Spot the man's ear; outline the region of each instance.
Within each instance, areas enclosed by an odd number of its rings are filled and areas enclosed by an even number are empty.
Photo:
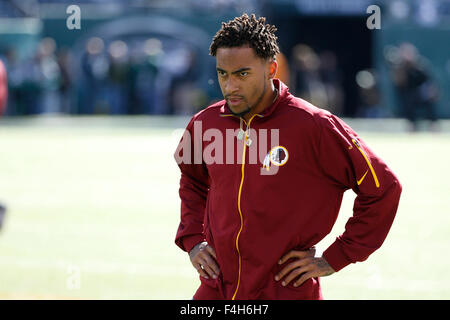
[[[269,78],[272,79],[276,76],[278,65],[276,60],[272,59],[271,59],[269,63],[270,63],[269,68]]]

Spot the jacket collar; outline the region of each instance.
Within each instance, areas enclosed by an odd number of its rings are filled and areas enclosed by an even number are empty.
[[[289,94],[289,88],[280,80],[275,78],[273,81],[274,86],[278,91],[278,97],[271,105],[267,107],[261,112],[258,114],[262,117],[266,117],[271,115],[278,106],[280,102],[281,101],[285,99]],[[234,116],[230,109],[229,108],[225,100],[222,100],[223,105],[220,109],[220,116]]]

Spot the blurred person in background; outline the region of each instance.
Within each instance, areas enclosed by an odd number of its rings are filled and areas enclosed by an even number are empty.
[[[56,55],[56,44],[55,39],[48,37],[41,39],[36,55],[36,61],[38,69],[37,74],[40,80],[39,82],[41,94],[38,108],[34,113],[53,113],[60,112],[61,103],[60,98],[60,91],[59,93],[61,78],[61,72]]]
[[[0,202],[0,230],[2,229],[4,222],[5,215],[7,210],[5,206]]]
[[[152,114],[155,107],[156,100],[155,91],[155,84],[158,71],[158,66],[162,52],[162,45],[160,40],[156,38],[148,38],[143,43],[141,47],[137,47],[131,48],[130,57],[129,83],[130,89],[129,93],[130,97],[128,101],[130,105],[128,109],[130,114]]]
[[[19,64],[19,70],[22,76],[21,90],[20,92],[23,98],[20,99],[22,103],[22,107],[25,115],[35,115],[41,113],[42,109],[43,95],[43,87],[42,83],[43,79],[41,64],[41,55],[38,49],[31,58],[25,60]]]
[[[80,95],[78,102],[78,108],[77,113],[84,114],[93,114],[94,112],[102,102],[102,94],[104,90],[106,80],[108,75],[109,65],[109,61],[106,55],[104,48],[105,45],[103,40],[98,37],[91,37],[87,42],[85,46],[85,50],[82,55],[81,60],[82,75],[83,75],[81,82]]]
[[[344,104],[344,100],[343,77],[338,65],[336,54],[332,51],[326,50],[319,54],[315,52],[313,48],[305,44],[297,44],[292,51],[292,84],[293,92],[298,96],[317,106],[328,110],[338,115],[343,114]]]
[[[319,70],[320,76],[324,85],[327,97],[327,105],[328,110],[338,115],[342,115],[344,108],[344,98],[343,79],[341,71],[338,67],[338,64],[336,54],[331,51],[327,50],[322,52],[321,52],[319,56],[320,60],[320,66]]]
[[[8,92],[7,75],[5,66],[1,59],[0,60],[0,117],[4,111],[6,107],[7,102]],[[6,210],[5,206],[0,202],[0,230],[1,230],[3,223],[4,217]]]
[[[165,113],[184,115],[194,113],[194,106],[196,103],[198,91],[193,84],[197,78],[198,74],[196,69],[197,65],[197,58],[195,52],[190,48],[181,42],[178,46],[166,52],[162,61],[161,68],[159,73],[157,86],[158,90],[162,95],[160,97],[162,104],[158,107],[157,114]]]
[[[168,112],[171,114],[184,115],[191,115],[197,111],[193,108],[196,103],[197,92],[193,82],[196,78],[197,60],[195,52],[186,48],[183,50],[184,54],[182,61],[185,63],[182,66],[182,72],[174,74],[170,87],[169,98],[169,108]]]
[[[109,114],[117,115],[122,114],[122,115],[128,113],[127,107],[129,71],[129,51],[128,46],[123,40],[115,40],[109,44],[108,50],[109,66],[107,76],[105,92],[108,109]]]
[[[3,114],[6,108],[7,103],[8,99],[8,84],[6,68],[2,60],[0,58],[0,116]]]
[[[64,113],[71,113],[72,109],[71,105],[72,91],[73,83],[71,66],[73,62],[70,50],[66,48],[63,48],[57,51],[57,63],[60,70],[60,78],[58,90],[59,91],[60,107],[60,111]]]
[[[355,81],[357,85],[358,93],[358,105],[356,113],[356,117],[369,118],[377,118],[388,117],[391,115],[380,105],[381,98],[378,86],[377,76],[374,70],[370,69],[365,69],[358,72],[355,77]]]
[[[30,115],[61,111],[60,107],[61,105],[59,88],[61,84],[61,70],[56,57],[56,44],[53,38],[44,38],[39,42],[31,56],[20,58],[15,47],[11,47],[7,49],[5,57],[6,67],[8,75],[9,97],[7,115]]]
[[[7,95],[7,100],[3,107],[3,114],[8,115],[17,115],[16,106],[16,100],[15,96],[17,95],[16,88],[14,87],[13,74],[14,74],[13,70],[16,63],[16,52],[13,47],[5,47],[0,57],[0,61],[1,61],[5,70],[6,76],[7,74],[6,82],[8,94]]]
[[[15,47],[7,47],[5,58],[6,58],[5,63],[8,76],[8,86],[9,90],[8,107],[6,111],[6,115],[27,115],[39,113],[40,100],[41,94],[41,85],[40,83],[42,79],[39,66],[39,61],[37,52],[31,57],[23,59],[19,59],[18,53]]]
[[[292,51],[292,63],[293,73],[292,77],[293,93],[299,97],[321,108],[332,107],[328,103],[327,93],[326,88],[321,78],[320,71],[320,58],[312,48],[305,44],[297,44]]]
[[[275,58],[278,64],[277,73],[275,77],[279,79],[289,87],[291,83],[290,78],[290,68],[288,60],[285,55],[281,52],[277,54]]]
[[[199,72],[199,63],[197,53],[191,49],[185,49],[184,64],[181,72],[174,74],[171,85],[170,94],[169,113],[180,115],[192,115],[199,111],[208,102],[208,98],[206,92],[200,88],[196,86],[196,81],[198,80]]]
[[[410,130],[414,132],[418,129],[419,112],[425,111],[425,118],[431,121],[430,129],[437,130],[437,119],[435,111],[435,104],[439,98],[439,89],[431,74],[431,70],[423,57],[419,53],[417,49],[412,43],[404,42],[398,48],[394,47],[388,48],[385,53],[385,57],[391,68],[391,74],[393,82],[397,90],[399,100],[405,116],[410,121]]]

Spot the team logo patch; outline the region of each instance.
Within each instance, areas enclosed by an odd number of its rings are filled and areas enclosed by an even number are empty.
[[[288,160],[289,156],[288,152],[286,148],[282,146],[276,146],[275,148],[274,146],[266,156],[263,163],[263,168],[266,168],[268,171],[271,164],[277,166],[283,166]]]

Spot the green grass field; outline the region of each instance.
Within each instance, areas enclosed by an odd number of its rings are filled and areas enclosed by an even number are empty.
[[[184,128],[187,118],[148,118],[144,117],[122,118],[55,118],[4,119],[0,120],[0,201],[7,205],[8,210],[4,226],[0,233],[0,299],[190,299],[200,281],[186,254],[177,248],[173,242],[179,219],[178,169],[172,157],[180,133],[175,128]],[[348,266],[336,274],[322,279],[324,298],[329,299],[450,299],[450,257],[446,255],[450,244],[450,172],[447,167],[450,159],[450,133],[446,132],[436,134],[426,133],[410,134],[403,131],[397,122],[368,123],[354,121],[354,127],[377,154],[383,158],[400,178],[404,188],[397,217],[384,245],[365,262]],[[354,196],[350,190],[345,195],[340,216],[331,234],[318,245],[324,250],[344,229],[345,222],[351,214]],[[376,133],[373,128],[381,128],[384,132]]]

